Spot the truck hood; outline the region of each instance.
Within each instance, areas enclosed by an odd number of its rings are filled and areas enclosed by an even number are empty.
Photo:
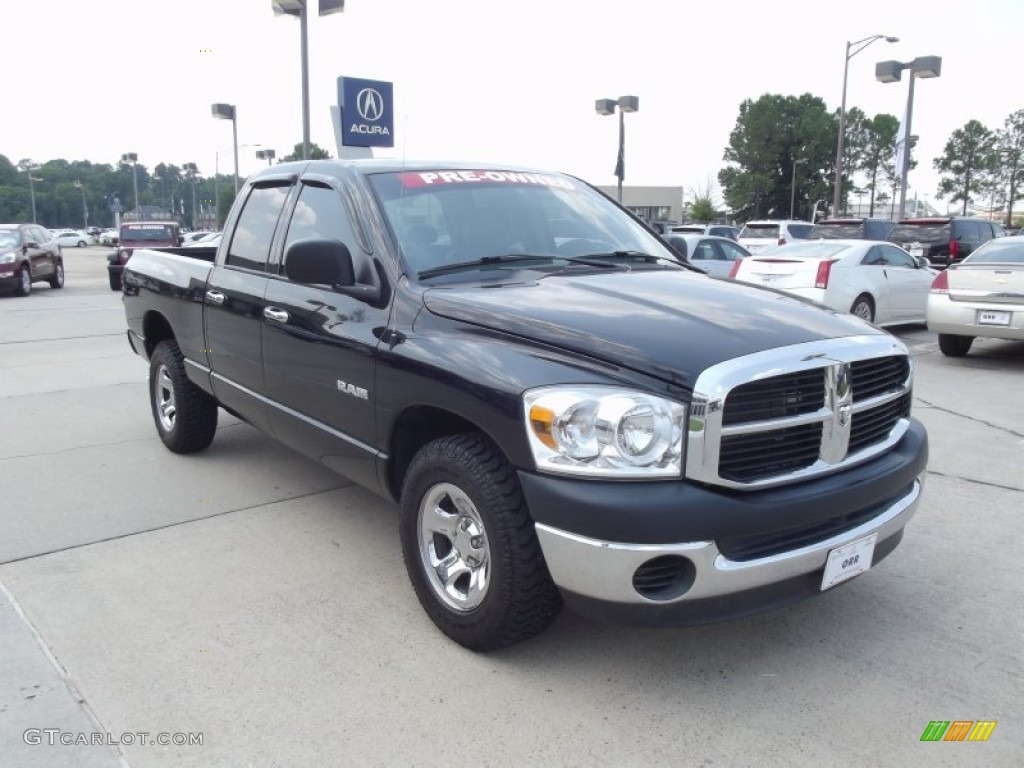
[[[699,373],[717,363],[768,349],[838,337],[885,333],[865,322],[771,290],[711,278],[688,272],[651,271],[580,276],[553,275],[531,282],[445,286],[427,289],[423,303],[432,314],[545,343],[662,378],[691,391]]]

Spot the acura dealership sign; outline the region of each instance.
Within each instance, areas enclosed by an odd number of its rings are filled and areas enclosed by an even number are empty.
[[[394,126],[393,83],[346,77],[338,77],[338,98],[341,115],[341,137],[343,146],[364,147],[394,147]]]

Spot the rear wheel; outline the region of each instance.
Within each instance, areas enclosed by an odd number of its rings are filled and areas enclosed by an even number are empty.
[[[26,264],[21,267],[19,271],[17,285],[15,291],[16,295],[21,296],[28,296],[32,290],[32,280],[30,267]]]
[[[87,243],[83,240],[79,240],[77,244],[77,247],[82,248],[86,247]]]
[[[940,350],[945,356],[954,357],[963,357],[967,355],[974,341],[973,337],[945,334],[938,334],[938,343]]]
[[[854,302],[850,310],[851,314],[869,322],[874,322],[875,310],[871,297],[866,294],[861,294]]]
[[[49,282],[50,287],[54,289],[59,289],[63,287],[65,278],[62,260],[58,260],[55,265],[54,274],[50,279]]]
[[[176,453],[191,453],[205,449],[212,441],[216,430],[218,413],[216,401],[187,378],[184,367],[184,360],[177,343],[171,339],[157,344],[151,359],[149,380],[152,411],[159,436],[167,448]]]
[[[402,488],[400,532],[405,565],[419,601],[430,618],[447,635],[465,647],[481,652],[524,640],[544,630],[558,614],[562,600],[549,575],[514,469],[494,445],[481,435],[465,434],[441,438],[426,445],[412,460]]]

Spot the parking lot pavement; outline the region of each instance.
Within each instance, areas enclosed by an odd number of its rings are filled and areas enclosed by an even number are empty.
[[[138,732],[201,735],[202,744],[123,744],[91,757],[108,761],[114,752],[129,766],[449,765],[453,759],[489,766],[822,765],[844,760],[871,766],[1016,766],[1023,751],[1024,627],[1019,608],[1024,571],[1011,543],[1019,539],[1024,414],[1019,391],[1024,345],[981,341],[965,360],[942,359],[925,329],[899,330],[916,362],[915,412],[929,427],[933,455],[923,505],[897,552],[871,572],[810,602],[753,618],[685,630],[644,630],[595,624],[564,612],[552,629],[532,641],[493,654],[472,654],[444,639],[421,611],[404,574],[393,507],[226,416],[210,451],[190,458],[167,453],[154,434],[146,396],[144,363],[127,349],[117,295],[107,289],[101,264],[83,254],[78,275],[69,264],[66,296],[42,287],[29,299],[1,299],[0,348],[0,469],[8,480],[0,516],[0,579],[22,612],[0,605],[0,677],[11,694],[0,700],[0,743],[15,745],[17,765],[88,765],[82,748],[24,745],[25,728],[100,729],[114,737]],[[984,720],[999,722],[987,743],[920,743],[929,720]],[[94,353],[97,370],[53,384]],[[35,684],[57,693],[40,703],[26,698]],[[26,320],[45,301],[54,317],[44,323]]]

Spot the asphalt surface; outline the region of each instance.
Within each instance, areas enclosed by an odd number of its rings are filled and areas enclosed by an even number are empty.
[[[978,341],[966,360],[944,359],[926,328],[899,329],[916,362],[915,413],[929,427],[932,455],[922,507],[897,551],[870,573],[804,604],[749,619],[693,629],[643,630],[590,623],[565,611],[550,631],[531,641],[493,654],[472,654],[445,639],[424,616],[403,573],[395,508],[224,414],[213,446],[189,458],[170,454],[156,438],[146,393],[146,365],[127,348],[120,297],[106,286],[105,248],[66,249],[67,288],[57,292],[40,283],[30,297],[0,296],[0,622],[0,766],[85,766],[541,766],[815,766],[845,763],[868,766],[1019,766],[1024,752],[1024,632],[1020,546],[1024,488],[1023,343]],[[986,743],[921,743],[920,737],[931,720],[995,720],[998,724]],[[159,744],[192,736],[203,744]],[[120,743],[63,745],[61,739]]]

